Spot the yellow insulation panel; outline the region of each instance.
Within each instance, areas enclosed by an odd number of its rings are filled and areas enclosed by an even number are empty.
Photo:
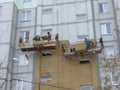
[[[98,77],[97,67],[96,56],[94,55],[88,55],[84,57],[78,56],[79,57],[70,58],[66,58],[63,53],[62,51],[61,44],[59,44],[54,51],[49,51],[49,50],[47,51],[52,53],[52,55],[50,56],[43,56],[39,53],[41,53],[45,51],[41,51],[37,53],[36,52],[35,59],[35,68],[34,73],[35,71],[34,77],[35,82],[39,82],[41,83],[40,84],[40,87],[37,83],[34,87],[34,90],[70,90],[74,89],[76,90],[80,90],[80,86],[84,86],[91,85],[93,88],[93,90],[99,90]],[[47,74],[51,76],[51,79],[45,82],[40,82],[40,78]],[[91,61],[90,63],[84,64],[79,64],[79,60],[81,60],[81,59],[85,60],[86,59],[90,59]],[[78,44],[77,46],[77,50],[85,49],[84,44],[80,44],[80,46],[83,45],[82,49],[81,47],[80,49]],[[65,89],[68,88],[70,89]],[[66,44],[66,41],[65,42]]]
[[[74,47],[75,47],[75,51],[81,51],[86,50],[86,44],[84,43],[78,43],[80,44],[75,44]]]

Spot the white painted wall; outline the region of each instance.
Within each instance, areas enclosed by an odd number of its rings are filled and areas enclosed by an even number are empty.
[[[0,18],[0,21],[11,21],[12,19],[13,12],[13,8],[14,4],[12,3],[2,3],[4,4],[0,4],[1,7],[2,5],[2,10]],[[2,1],[3,1],[4,0],[2,0]]]
[[[15,2],[17,6],[18,9],[22,9],[31,8],[35,8],[37,5],[37,0],[31,0],[31,2],[23,3],[23,0],[15,0]]]
[[[14,0],[0,0],[0,3],[5,3],[10,2],[14,2]]]
[[[0,47],[0,63],[4,63],[2,65],[2,67],[7,67],[9,54],[9,45],[0,45],[1,49]]]
[[[7,22],[5,23],[0,23],[0,29],[1,27],[0,32],[0,43],[9,43],[10,41],[10,39],[11,35],[10,37],[11,31],[11,22]]]

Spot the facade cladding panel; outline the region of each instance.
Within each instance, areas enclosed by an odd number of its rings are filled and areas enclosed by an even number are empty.
[[[97,90],[98,88],[96,84],[98,79],[91,79],[95,76],[91,73],[83,72],[82,68],[90,72],[95,69],[94,73],[96,73],[97,69],[93,67],[95,67],[92,62],[96,63],[96,58],[87,57],[87,59],[91,59],[91,62],[86,64],[79,64],[80,56],[78,62],[74,60],[72,64],[67,60],[63,57],[61,52],[59,52],[62,49],[57,48],[60,55],[57,55],[58,53],[52,52],[52,56],[38,57],[42,54],[39,52],[22,52],[18,44],[20,37],[24,38],[25,45],[29,45],[32,44],[33,38],[34,36],[38,35],[42,36],[47,34],[48,30],[52,35],[52,39],[58,32],[59,36],[59,40],[69,40],[72,44],[78,42],[84,41],[85,38],[90,39],[95,39],[98,43],[100,37],[103,37],[106,49],[104,51],[106,56],[110,54],[106,52],[112,50],[116,51],[118,47],[116,31],[115,32],[116,26],[115,19],[114,6],[111,0],[15,0],[15,4],[13,0],[6,0],[6,2],[0,1],[0,46],[2,47],[7,44],[8,48],[1,51],[8,52],[7,56],[3,55],[2,60],[6,57],[8,63],[10,68],[13,69],[8,78],[10,78],[12,82],[8,84],[8,90],[11,88],[11,90],[19,90],[17,89],[24,90],[37,90],[41,89],[48,90],[46,89],[56,90],[56,88],[51,86],[40,86],[37,84],[41,81],[45,81],[45,83],[59,86],[64,87],[75,88],[77,90],[81,89],[92,90]],[[11,63],[13,57],[19,58],[18,60]],[[40,64],[39,60],[41,60],[42,64],[40,67],[36,62]],[[35,80],[38,83],[31,83]],[[72,82],[76,80],[76,85]],[[57,61],[58,56],[61,60]],[[94,66],[90,69],[90,65]],[[80,80],[84,80],[84,83],[81,81]],[[116,55],[118,51],[114,53]],[[75,77],[72,80],[71,77]],[[83,79],[87,77],[87,80]],[[93,84],[92,81],[96,81]],[[98,47],[100,45],[97,43]],[[67,90],[67,88],[62,89],[63,89]],[[69,73],[72,72],[73,74]]]

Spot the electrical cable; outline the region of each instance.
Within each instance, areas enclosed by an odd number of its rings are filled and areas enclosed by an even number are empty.
[[[42,84],[37,82],[25,80],[17,79],[11,79],[10,82],[15,81],[21,81],[29,83],[38,84],[45,86],[55,87],[58,88],[70,90],[77,90],[75,89],[63,87],[52,85],[46,84]],[[3,80],[8,81],[6,78],[0,78],[0,80]]]

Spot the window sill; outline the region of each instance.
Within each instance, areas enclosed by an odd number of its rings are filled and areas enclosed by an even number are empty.
[[[100,12],[100,14],[109,14],[111,12]]]
[[[31,20],[27,20],[25,21],[19,21],[22,22],[31,22]]]
[[[109,36],[113,34],[111,33],[109,34],[104,34],[101,36]]]
[[[18,67],[26,67],[30,65],[28,64],[26,65],[18,65]]]

